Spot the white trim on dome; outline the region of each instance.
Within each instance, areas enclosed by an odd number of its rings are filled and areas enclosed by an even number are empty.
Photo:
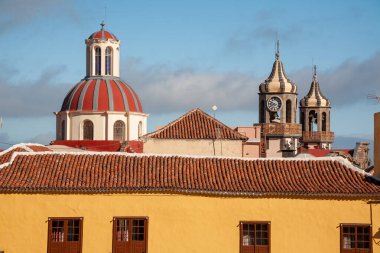
[[[106,79],[105,82],[106,82],[108,97],[108,107],[110,111],[114,111],[114,105],[113,92],[110,84],[108,79]]]

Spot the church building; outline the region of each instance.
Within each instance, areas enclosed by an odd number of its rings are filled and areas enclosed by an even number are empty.
[[[148,114],[144,113],[141,103],[137,94],[130,85],[120,79],[120,69],[119,65],[120,53],[120,40],[113,34],[104,29],[105,24],[103,22],[99,31],[95,32],[85,41],[86,45],[86,76],[75,85],[67,94],[62,104],[61,110],[56,113],[56,140],[98,140],[109,141],[114,140],[122,142],[136,140],[147,132],[147,120]]]
[[[261,153],[261,157],[291,157],[296,155],[299,144],[299,138],[302,136],[301,125],[297,123],[297,85],[289,79],[285,73],[283,64],[280,59],[279,44],[277,40],[277,47],[276,58],[270,75],[259,87],[259,123],[262,127],[261,136],[262,146]]]
[[[311,149],[330,150],[332,142],[334,141],[334,133],[330,131],[330,114],[331,106],[330,102],[321,92],[316,73],[316,67],[314,66],[313,80],[309,92],[300,102],[300,120],[297,124],[297,85],[289,79],[285,73],[283,65],[280,59],[279,44],[277,40],[277,47],[276,58],[270,75],[259,87],[259,124],[256,125],[261,126],[261,157],[292,157],[298,154],[301,147],[305,150]]]

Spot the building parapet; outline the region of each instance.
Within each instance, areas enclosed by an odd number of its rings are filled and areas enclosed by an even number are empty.
[[[297,137],[301,137],[302,135],[302,127],[300,124],[290,123],[265,123],[263,124],[262,125],[262,131],[265,136],[282,136]]]
[[[333,142],[335,137],[334,132],[326,132],[316,131],[318,132],[303,131],[302,134],[302,141],[305,142]]]

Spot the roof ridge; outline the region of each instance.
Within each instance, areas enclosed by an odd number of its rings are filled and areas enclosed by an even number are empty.
[[[199,113],[201,117],[203,117],[210,121],[215,123],[216,124],[215,128],[222,128],[229,132],[235,138],[237,138],[241,140],[247,140],[248,138],[230,127],[226,125],[217,119],[213,117],[201,109],[199,108],[194,108],[168,124],[160,129],[157,130],[153,132],[147,134],[142,137],[149,137],[156,138],[152,136],[158,135],[164,131],[168,130],[176,124],[196,113]],[[223,138],[226,139],[230,139],[228,138]]]
[[[30,152],[22,152],[18,151],[13,153],[11,158],[9,162],[0,165],[0,170],[5,167],[13,163],[14,159],[18,156],[30,156],[53,155],[71,155],[82,156],[86,155],[95,156],[95,155],[106,156],[110,155],[130,157],[176,157],[183,158],[206,159],[222,159],[242,161],[302,161],[337,161],[345,167],[366,176],[371,176],[371,174],[359,168],[351,163],[346,159],[342,157],[337,156],[333,157],[321,157],[299,158],[261,158],[239,157],[217,156],[206,156],[194,155],[172,154],[164,154],[142,153],[111,152],[86,151],[86,152],[60,151],[52,151]]]
[[[195,108],[194,111],[198,111],[204,115],[206,117],[207,117],[213,121],[216,121],[214,122],[218,123],[227,129],[229,130],[227,131],[231,131],[231,133],[240,135],[244,138],[248,138],[247,139],[249,138],[245,136],[238,132],[234,130],[230,127],[225,124],[219,120],[215,118],[208,114],[204,111],[199,108]]]
[[[155,134],[161,133],[164,130],[173,125],[177,122],[179,121],[186,116],[196,110],[200,108],[195,108],[182,115],[178,118],[170,122],[166,125],[161,128],[150,133],[145,134],[142,138],[147,137],[149,137]]]
[[[37,146],[46,147],[45,145],[37,143],[18,143],[20,144],[15,144],[11,146],[11,147],[4,150],[0,152],[0,156],[9,152],[17,148],[21,148],[26,149],[24,150],[31,152],[35,152],[30,148],[27,146]]]

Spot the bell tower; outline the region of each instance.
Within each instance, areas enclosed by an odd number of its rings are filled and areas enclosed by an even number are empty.
[[[300,102],[300,122],[302,125],[302,138],[301,140],[305,148],[312,149],[316,148],[323,149],[331,149],[331,145],[334,140],[334,133],[330,131],[330,114],[331,106],[330,102],[321,92],[319,82],[317,81],[317,77],[316,66],[314,66],[313,78],[310,89],[308,93]]]
[[[291,157],[297,154],[298,141],[301,136],[301,125],[296,123],[297,115],[297,86],[286,76],[283,64],[280,59],[279,42],[277,39],[276,46],[275,63],[274,61],[271,73],[267,79],[259,85],[259,123],[262,129],[262,140],[261,157]]]

